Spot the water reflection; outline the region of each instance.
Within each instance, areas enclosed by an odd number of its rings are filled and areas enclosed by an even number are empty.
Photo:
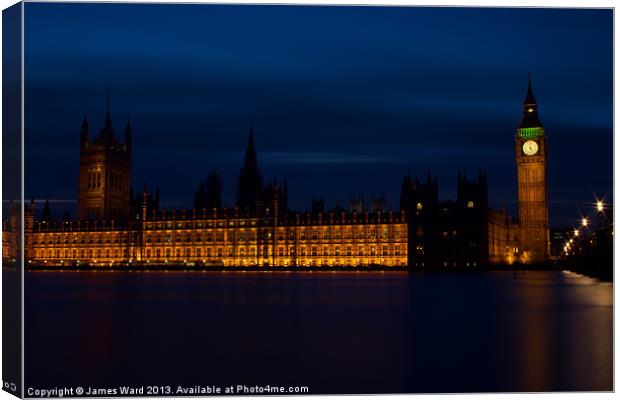
[[[516,372],[517,386],[528,388],[528,391],[542,391],[555,389],[552,384],[555,371],[551,362],[554,358],[553,346],[555,341],[562,340],[554,329],[553,318],[553,306],[556,302],[556,291],[554,287],[544,284],[538,276],[530,280],[531,284],[524,283],[520,289],[515,295],[520,297],[513,299],[512,308],[505,310],[514,316],[514,346],[516,350],[517,364]],[[561,358],[561,353],[555,356]]]
[[[511,273],[410,275],[400,273],[74,273],[33,272],[27,274],[26,329],[27,385],[39,385],[204,384],[238,384],[309,385],[312,393],[459,392],[484,391],[612,390],[612,323],[613,287],[581,276],[559,272],[528,272],[515,279]],[[56,368],[60,359],[64,368]]]

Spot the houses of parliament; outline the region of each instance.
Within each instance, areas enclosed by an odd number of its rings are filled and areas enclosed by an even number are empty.
[[[519,217],[513,218],[488,206],[487,176],[481,172],[473,178],[457,174],[457,200],[439,201],[437,179],[430,175],[423,179],[404,175],[398,211],[386,210],[384,197],[374,198],[368,210],[362,201],[352,201],[348,210],[340,207],[325,211],[323,199],[313,199],[311,211],[299,212],[288,208],[288,184],[275,181],[264,183],[258,163],[253,134],[251,129],[237,184],[236,204],[234,208],[223,208],[221,202],[222,181],[214,170],[195,192],[193,209],[167,210],[159,207],[159,192],[150,193],[145,189],[134,197],[131,186],[132,124],[128,121],[121,138],[114,133],[108,107],[103,127],[95,137],[85,117],[79,137],[80,145],[77,217],[54,221],[47,203],[37,219],[34,201],[24,205],[24,260],[26,266],[69,267],[141,267],[169,265],[203,267],[340,267],[344,268],[377,267],[388,269],[463,268],[494,264],[545,263],[549,256],[549,227],[547,205],[547,138],[539,117],[530,79],[523,105],[523,113],[515,134],[515,157],[517,170]],[[20,215],[16,206],[3,225],[3,262],[19,261],[20,245]]]

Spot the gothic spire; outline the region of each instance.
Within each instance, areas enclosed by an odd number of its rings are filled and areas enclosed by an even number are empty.
[[[257,162],[257,158],[254,144],[252,127],[250,127],[247,149],[246,149],[243,166],[241,170],[238,183],[237,206],[241,209],[254,213],[258,209],[261,199],[263,191],[263,184]]]
[[[110,118],[110,87],[109,84],[107,88],[106,105],[106,120],[109,120]]]
[[[44,205],[42,213],[42,220],[47,222],[51,222],[51,210],[50,206],[49,199],[46,199]]]
[[[87,114],[84,114],[84,116],[81,129],[81,134],[84,135],[88,135],[88,125]]]
[[[523,103],[525,105],[536,105],[536,101],[532,91],[531,82],[531,73],[528,73],[528,88],[526,96]]]
[[[132,127],[130,118],[128,118],[127,123],[125,130],[125,142],[126,148],[130,151],[131,151],[132,141]]]
[[[411,180],[410,174],[408,172],[404,174],[402,184],[402,188],[403,190],[411,188],[412,183]]]
[[[80,137],[80,141],[81,147],[84,147],[85,145],[88,141],[88,123],[87,116],[85,113],[81,128]]]
[[[248,142],[244,159],[245,161],[245,167],[256,168],[257,166],[257,160],[253,136],[253,129],[251,125],[250,128]]]
[[[100,134],[100,136],[107,139],[112,138],[114,137],[113,132],[111,119],[110,114],[110,90],[109,85],[107,89],[106,106],[106,117],[105,121],[104,126]]]
[[[536,100],[533,94],[531,82],[531,74],[528,74],[528,87],[527,91],[526,96],[523,102],[523,115],[518,128],[526,128],[541,127],[542,125],[539,120],[537,112],[537,105]]]

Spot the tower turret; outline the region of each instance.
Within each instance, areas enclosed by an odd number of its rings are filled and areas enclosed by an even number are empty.
[[[280,204],[281,210],[281,215],[284,215],[288,213],[288,183],[286,179],[284,179],[284,180],[281,191],[281,206]]]
[[[116,220],[124,220],[130,217],[132,206],[131,183],[131,154],[132,128],[129,122],[125,131],[125,137],[124,141],[117,140],[114,136],[110,114],[109,95],[108,89],[105,122],[99,136],[88,139],[88,123],[85,116],[82,126],[80,138],[80,164],[78,188],[78,204],[77,219]]]
[[[413,188],[411,178],[409,173],[406,173],[403,178],[401,189],[400,200],[400,211],[409,211],[412,193]]]
[[[132,128],[131,121],[128,117],[126,128],[125,126],[125,139],[124,137],[125,142],[126,150],[130,152],[131,152],[132,142],[132,138],[133,134],[132,133]]]
[[[49,199],[46,199],[42,211],[41,221],[51,222],[52,218],[51,211],[50,202],[49,204]]]
[[[108,88],[106,104],[106,115],[104,125],[100,133],[100,138],[109,141],[114,140],[114,136],[111,118],[110,115],[110,93]]]
[[[248,142],[244,158],[244,168],[251,169],[258,169],[256,152],[254,144],[253,132],[253,128],[251,126],[249,132]]]
[[[81,128],[80,137],[80,147],[81,149],[87,146],[88,142],[88,130],[89,128],[87,119],[87,115],[85,113]]]
[[[141,220],[146,222],[147,216],[148,197],[148,192],[146,186],[147,185],[145,185],[142,192],[141,213]]]
[[[237,198],[237,205],[242,212],[252,214],[257,214],[262,207],[261,199],[263,190],[263,185],[261,175],[258,166],[256,152],[254,144],[253,131],[252,127],[250,127],[248,142],[244,158],[244,163],[239,175]]]
[[[519,129],[541,127],[542,125],[539,120],[536,100],[533,94],[531,82],[531,74],[528,74],[528,87],[527,91],[526,96],[523,102],[523,113],[522,118],[519,125]]]

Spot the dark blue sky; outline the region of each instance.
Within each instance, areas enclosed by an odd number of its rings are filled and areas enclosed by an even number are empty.
[[[438,176],[441,198],[454,198],[458,168],[475,175],[480,167],[488,173],[490,204],[514,210],[516,195],[514,135],[527,85],[527,73],[532,71],[534,92],[549,139],[549,182],[550,214],[553,226],[568,225],[593,199],[593,192],[611,197],[613,180],[612,41],[612,10],[269,6],[25,3],[26,154],[27,196],[60,200],[76,198],[79,134],[82,117],[87,112],[93,134],[97,134],[104,122],[106,85],[111,85],[111,109],[115,132],[120,135],[129,116],[134,126],[133,180],[135,187],[160,185],[163,205],[192,207],[193,190],[213,167],[223,174],[226,204],[234,205],[235,186],[250,123],[254,126],[259,162],[265,177],[288,178],[292,208],[308,209],[312,196],[324,195],[328,206],[345,205],[352,193],[386,193],[390,205],[396,210],[403,172],[426,176],[428,169]]]

